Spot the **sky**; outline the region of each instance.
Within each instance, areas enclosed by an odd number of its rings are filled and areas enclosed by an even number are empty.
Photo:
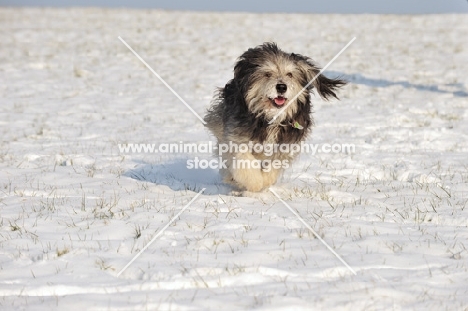
[[[148,8],[172,10],[221,11],[267,13],[336,13],[361,14],[365,13],[384,14],[431,14],[454,13],[468,13],[468,0],[393,0],[389,1],[379,0],[300,0],[270,1],[262,0],[258,1],[248,0],[233,0],[225,1],[203,0],[192,1],[184,0],[160,0],[154,1],[136,0],[132,1],[124,0],[30,0],[0,0],[0,6],[12,6],[17,7],[21,6],[50,7],[78,7],[82,6],[107,7]]]

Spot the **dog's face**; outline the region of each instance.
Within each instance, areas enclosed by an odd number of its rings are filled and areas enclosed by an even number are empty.
[[[303,87],[300,82],[302,74],[298,66],[290,59],[284,55],[278,53],[277,57],[270,57],[263,60],[249,77],[248,89],[245,95],[245,99],[250,111],[256,115],[263,114],[267,117],[271,118],[277,113],[279,109],[286,106],[300,91]],[[290,104],[284,114],[294,113],[297,108],[297,101]]]
[[[319,74],[320,69],[308,58],[298,54],[282,52],[274,43],[266,43],[262,45],[247,51],[239,58],[234,70],[234,79],[242,92],[249,111],[256,116],[263,116],[270,120],[277,115],[281,108],[288,107],[275,119],[279,122],[292,117],[301,105],[310,105],[309,92],[314,86],[323,98],[336,97],[334,90],[344,84],[345,81],[329,79]],[[315,78],[309,86],[306,85]]]

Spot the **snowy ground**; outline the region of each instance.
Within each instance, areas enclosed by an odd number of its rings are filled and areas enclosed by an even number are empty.
[[[0,16],[0,247],[0,309],[132,310],[225,310],[394,309],[463,310],[468,307],[468,73],[468,16],[268,15],[84,9],[0,9]],[[323,66],[355,35],[358,40],[329,67],[328,76],[342,75],[351,82],[341,93],[341,101],[324,102],[314,98],[316,126],[309,143],[355,143],[356,153],[303,155],[274,188],[358,273],[353,275],[268,191],[256,197],[232,197],[229,187],[221,184],[215,170],[188,170],[184,162],[194,155],[120,154],[117,143],[205,142],[212,139],[195,116],[117,39],[119,35],[129,44],[202,116],[216,87],[230,79],[235,59],[246,49],[267,41],[276,41],[284,50],[306,54]],[[117,274],[203,186],[208,189],[118,278]]]

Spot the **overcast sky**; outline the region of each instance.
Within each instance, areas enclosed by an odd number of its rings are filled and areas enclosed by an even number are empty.
[[[0,6],[40,6],[59,7],[82,6],[109,7],[148,8],[153,8],[173,10],[223,11],[253,12],[260,13],[276,12],[281,13],[373,13],[396,14],[426,14],[449,13],[468,13],[468,0],[324,0],[296,0],[270,1],[262,0],[258,1],[252,0],[229,0],[225,1],[207,0],[200,0],[196,1],[188,0],[158,0],[154,1],[136,0],[132,1],[124,0],[97,0],[95,1],[87,0],[0,0]]]

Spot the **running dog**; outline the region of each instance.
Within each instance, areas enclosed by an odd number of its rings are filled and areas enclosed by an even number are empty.
[[[219,149],[225,151],[221,156],[226,165],[220,170],[224,182],[231,184],[239,190],[258,192],[263,190],[275,183],[282,172],[299,153],[282,152],[276,148],[275,152],[264,153],[261,146],[291,144],[300,144],[311,131],[312,123],[310,93],[314,88],[323,99],[338,98],[335,91],[347,83],[341,79],[330,79],[319,73],[320,69],[310,58],[294,53],[287,53],[278,48],[275,43],[265,43],[254,48],[250,48],[240,56],[234,67],[234,78],[227,83],[224,88],[219,89],[204,119],[207,127],[217,139]],[[229,146],[227,151],[220,145]]]

